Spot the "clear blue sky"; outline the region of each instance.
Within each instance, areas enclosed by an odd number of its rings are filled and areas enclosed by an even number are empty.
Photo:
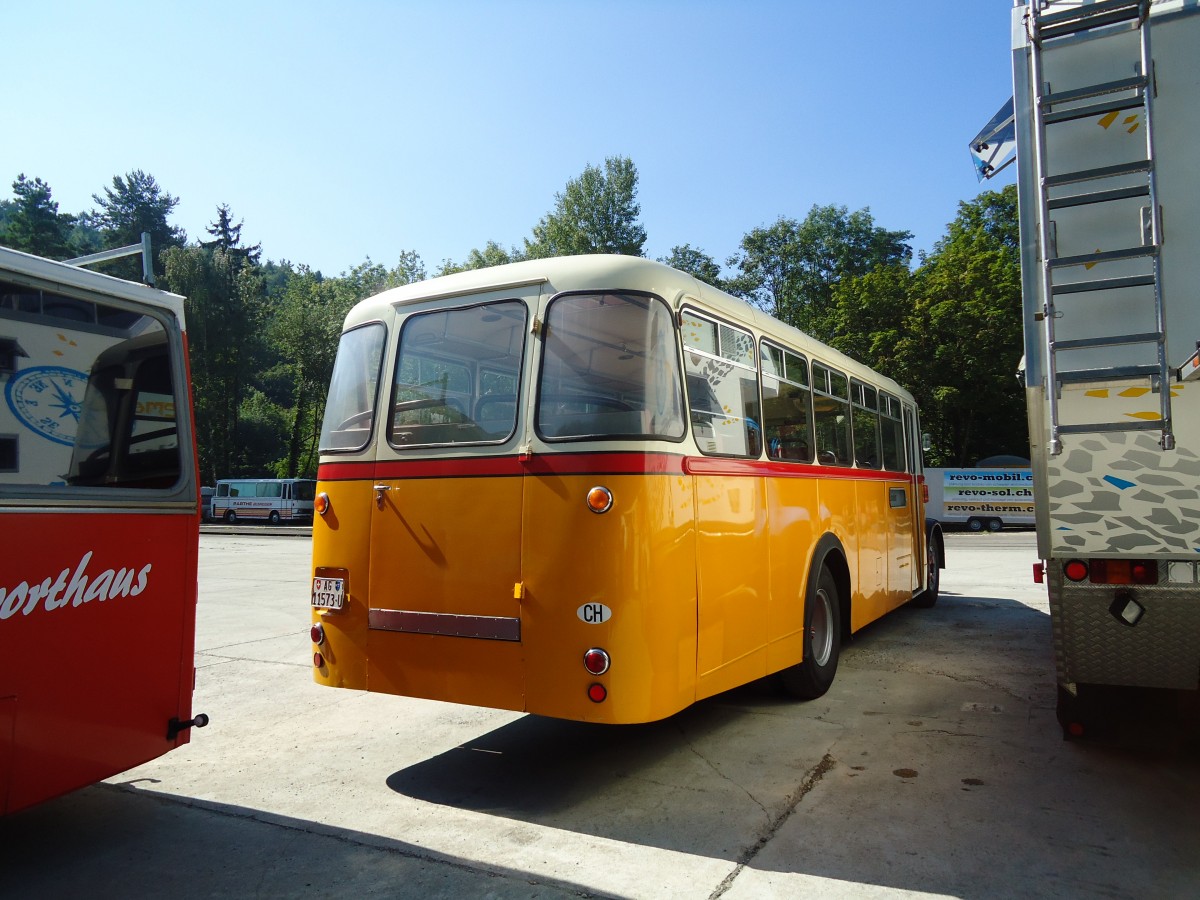
[[[172,220],[195,241],[227,202],[249,243],[261,242],[267,258],[307,264],[334,276],[367,258],[391,267],[404,249],[418,252],[431,272],[446,258],[458,261],[488,241],[518,247],[570,179],[609,156],[629,156],[637,167],[647,255],[659,258],[685,242],[724,262],[747,231],[785,216],[802,219],[815,203],[870,209],[879,227],[914,232],[914,250],[931,250],[962,202],[980,193],[966,145],[1011,93],[1009,38],[1012,0],[871,0],[559,2],[355,2],[120,2],[39,2],[5,2],[0,10],[8,98],[6,138],[0,144],[0,197],[19,173],[48,181],[62,212],[79,213],[117,175],[141,168],[180,201]]]

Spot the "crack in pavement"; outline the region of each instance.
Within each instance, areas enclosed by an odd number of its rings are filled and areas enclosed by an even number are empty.
[[[694,746],[690,744],[688,748],[690,752],[704,762],[718,777],[742,791],[750,800],[762,810],[765,818],[769,821],[770,814],[765,805],[760,801],[748,790],[743,786],[725,774],[710,760]]]
[[[823,778],[833,767],[836,761],[830,753],[826,752],[822,759],[809,772],[794,795],[789,799],[782,811],[753,845],[740,856],[735,867],[709,896],[709,900],[717,900],[729,890],[740,874],[771,841],[794,812],[804,798]]]

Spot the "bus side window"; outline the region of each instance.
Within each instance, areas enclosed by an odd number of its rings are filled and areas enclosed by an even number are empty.
[[[177,426],[175,416],[175,401],[168,358],[164,354],[146,359],[138,366],[135,378],[134,412],[124,481],[141,486],[169,486],[177,480],[180,470]]]
[[[99,355],[93,366],[81,407],[78,435],[75,439],[67,481],[69,485],[114,488],[169,488],[177,483],[182,473],[170,354],[165,332],[159,325],[134,338],[112,346]]]
[[[845,375],[814,361],[812,368],[814,391],[814,422],[818,455],[818,461],[826,465],[849,466],[853,462],[850,431],[850,406],[848,394],[848,380]]]
[[[811,394],[808,388],[807,362],[802,357],[763,341],[761,345],[763,400],[763,421],[768,456],[773,459],[807,462],[812,462],[811,439]]]
[[[852,379],[851,388],[853,413],[852,420],[856,463],[860,468],[881,469],[880,428],[878,413],[878,389]]]
[[[906,471],[903,448],[904,440],[904,432],[901,416],[901,407],[898,399],[881,391],[880,398],[881,439],[883,458],[883,467],[889,471]]]
[[[699,449],[705,454],[750,457],[758,457],[762,452],[761,418],[754,339],[750,333],[685,311],[682,326],[685,347],[686,380],[693,433]]]

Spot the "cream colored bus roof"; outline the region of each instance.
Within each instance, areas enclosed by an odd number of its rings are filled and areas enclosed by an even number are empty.
[[[730,295],[687,274],[645,258],[616,255],[583,255],[533,260],[463,272],[396,287],[360,302],[346,316],[346,329],[371,321],[391,319],[393,309],[420,302],[488,294],[528,295],[541,291],[548,297],[566,291],[593,290],[642,290],[658,295],[677,309],[688,297],[699,301],[698,308],[752,328],[757,334],[774,339],[784,345],[912,401],[911,394],[893,381],[799,330],[785,324],[740,299]]]

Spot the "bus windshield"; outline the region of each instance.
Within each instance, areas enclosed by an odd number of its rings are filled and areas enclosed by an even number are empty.
[[[537,407],[537,431],[546,440],[628,437],[647,437],[681,440],[685,430],[679,363],[670,310],[658,299],[630,293],[589,293],[559,296],[548,306],[545,343]]]

